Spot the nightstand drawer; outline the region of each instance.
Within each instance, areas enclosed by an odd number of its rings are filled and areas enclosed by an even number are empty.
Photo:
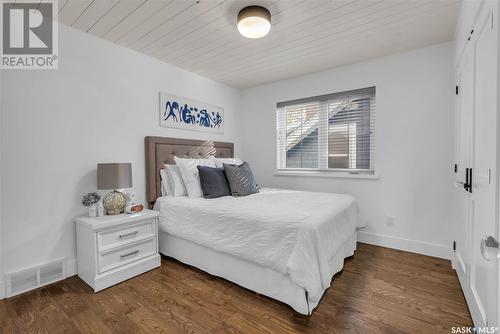
[[[143,238],[154,236],[156,232],[155,225],[155,220],[149,220],[138,223],[131,225],[123,226],[119,228],[103,231],[97,233],[98,247],[98,251],[111,248],[118,247],[128,244]]]
[[[130,247],[124,247],[117,250],[109,251],[98,255],[98,272],[100,273],[122,266],[145,257],[152,255],[156,253],[156,246],[155,239],[151,239],[146,241],[137,243],[129,246]]]

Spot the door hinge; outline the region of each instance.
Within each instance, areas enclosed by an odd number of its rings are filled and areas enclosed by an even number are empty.
[[[458,170],[458,166],[456,162],[454,165],[454,171],[456,174]]]
[[[456,241],[453,241],[453,251],[456,251]]]
[[[459,87],[457,84],[456,88],[456,92],[455,90],[457,96],[459,93]]]
[[[471,30],[471,31],[467,40],[468,41],[470,41],[472,36],[474,32],[474,30]]]

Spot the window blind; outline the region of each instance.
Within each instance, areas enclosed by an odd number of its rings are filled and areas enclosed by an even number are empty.
[[[277,103],[277,170],[295,169],[304,170],[340,170],[354,172],[373,173],[374,169],[375,141],[375,86],[356,90]]]

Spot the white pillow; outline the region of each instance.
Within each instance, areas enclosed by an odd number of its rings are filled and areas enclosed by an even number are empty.
[[[164,196],[173,196],[170,194],[173,194],[173,190],[170,185],[170,183],[168,180],[168,173],[167,169],[160,169],[161,183],[161,195]]]
[[[168,185],[166,188],[169,197],[170,196],[176,197],[183,196],[187,196],[187,192],[186,187],[182,178],[179,166],[175,165],[165,165],[167,172],[167,179]]]
[[[175,157],[175,161],[180,170],[181,175],[189,197],[202,197],[203,193],[201,187],[197,166],[202,166],[215,167],[215,163],[213,158],[205,159],[188,159]]]
[[[232,158],[218,158],[214,157],[214,159],[216,167],[221,168],[223,168],[223,164],[241,165],[243,162],[243,161],[236,157]]]

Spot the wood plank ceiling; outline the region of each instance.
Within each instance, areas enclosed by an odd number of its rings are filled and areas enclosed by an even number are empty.
[[[399,52],[452,40],[460,4],[459,0],[259,0],[252,1],[242,0],[154,0],[59,0],[59,21],[65,24],[161,60],[165,62],[238,88],[248,87]],[[240,35],[236,28],[236,15],[241,8],[252,4],[259,4],[269,9],[272,15],[272,29],[268,36],[255,40],[247,39]]]

